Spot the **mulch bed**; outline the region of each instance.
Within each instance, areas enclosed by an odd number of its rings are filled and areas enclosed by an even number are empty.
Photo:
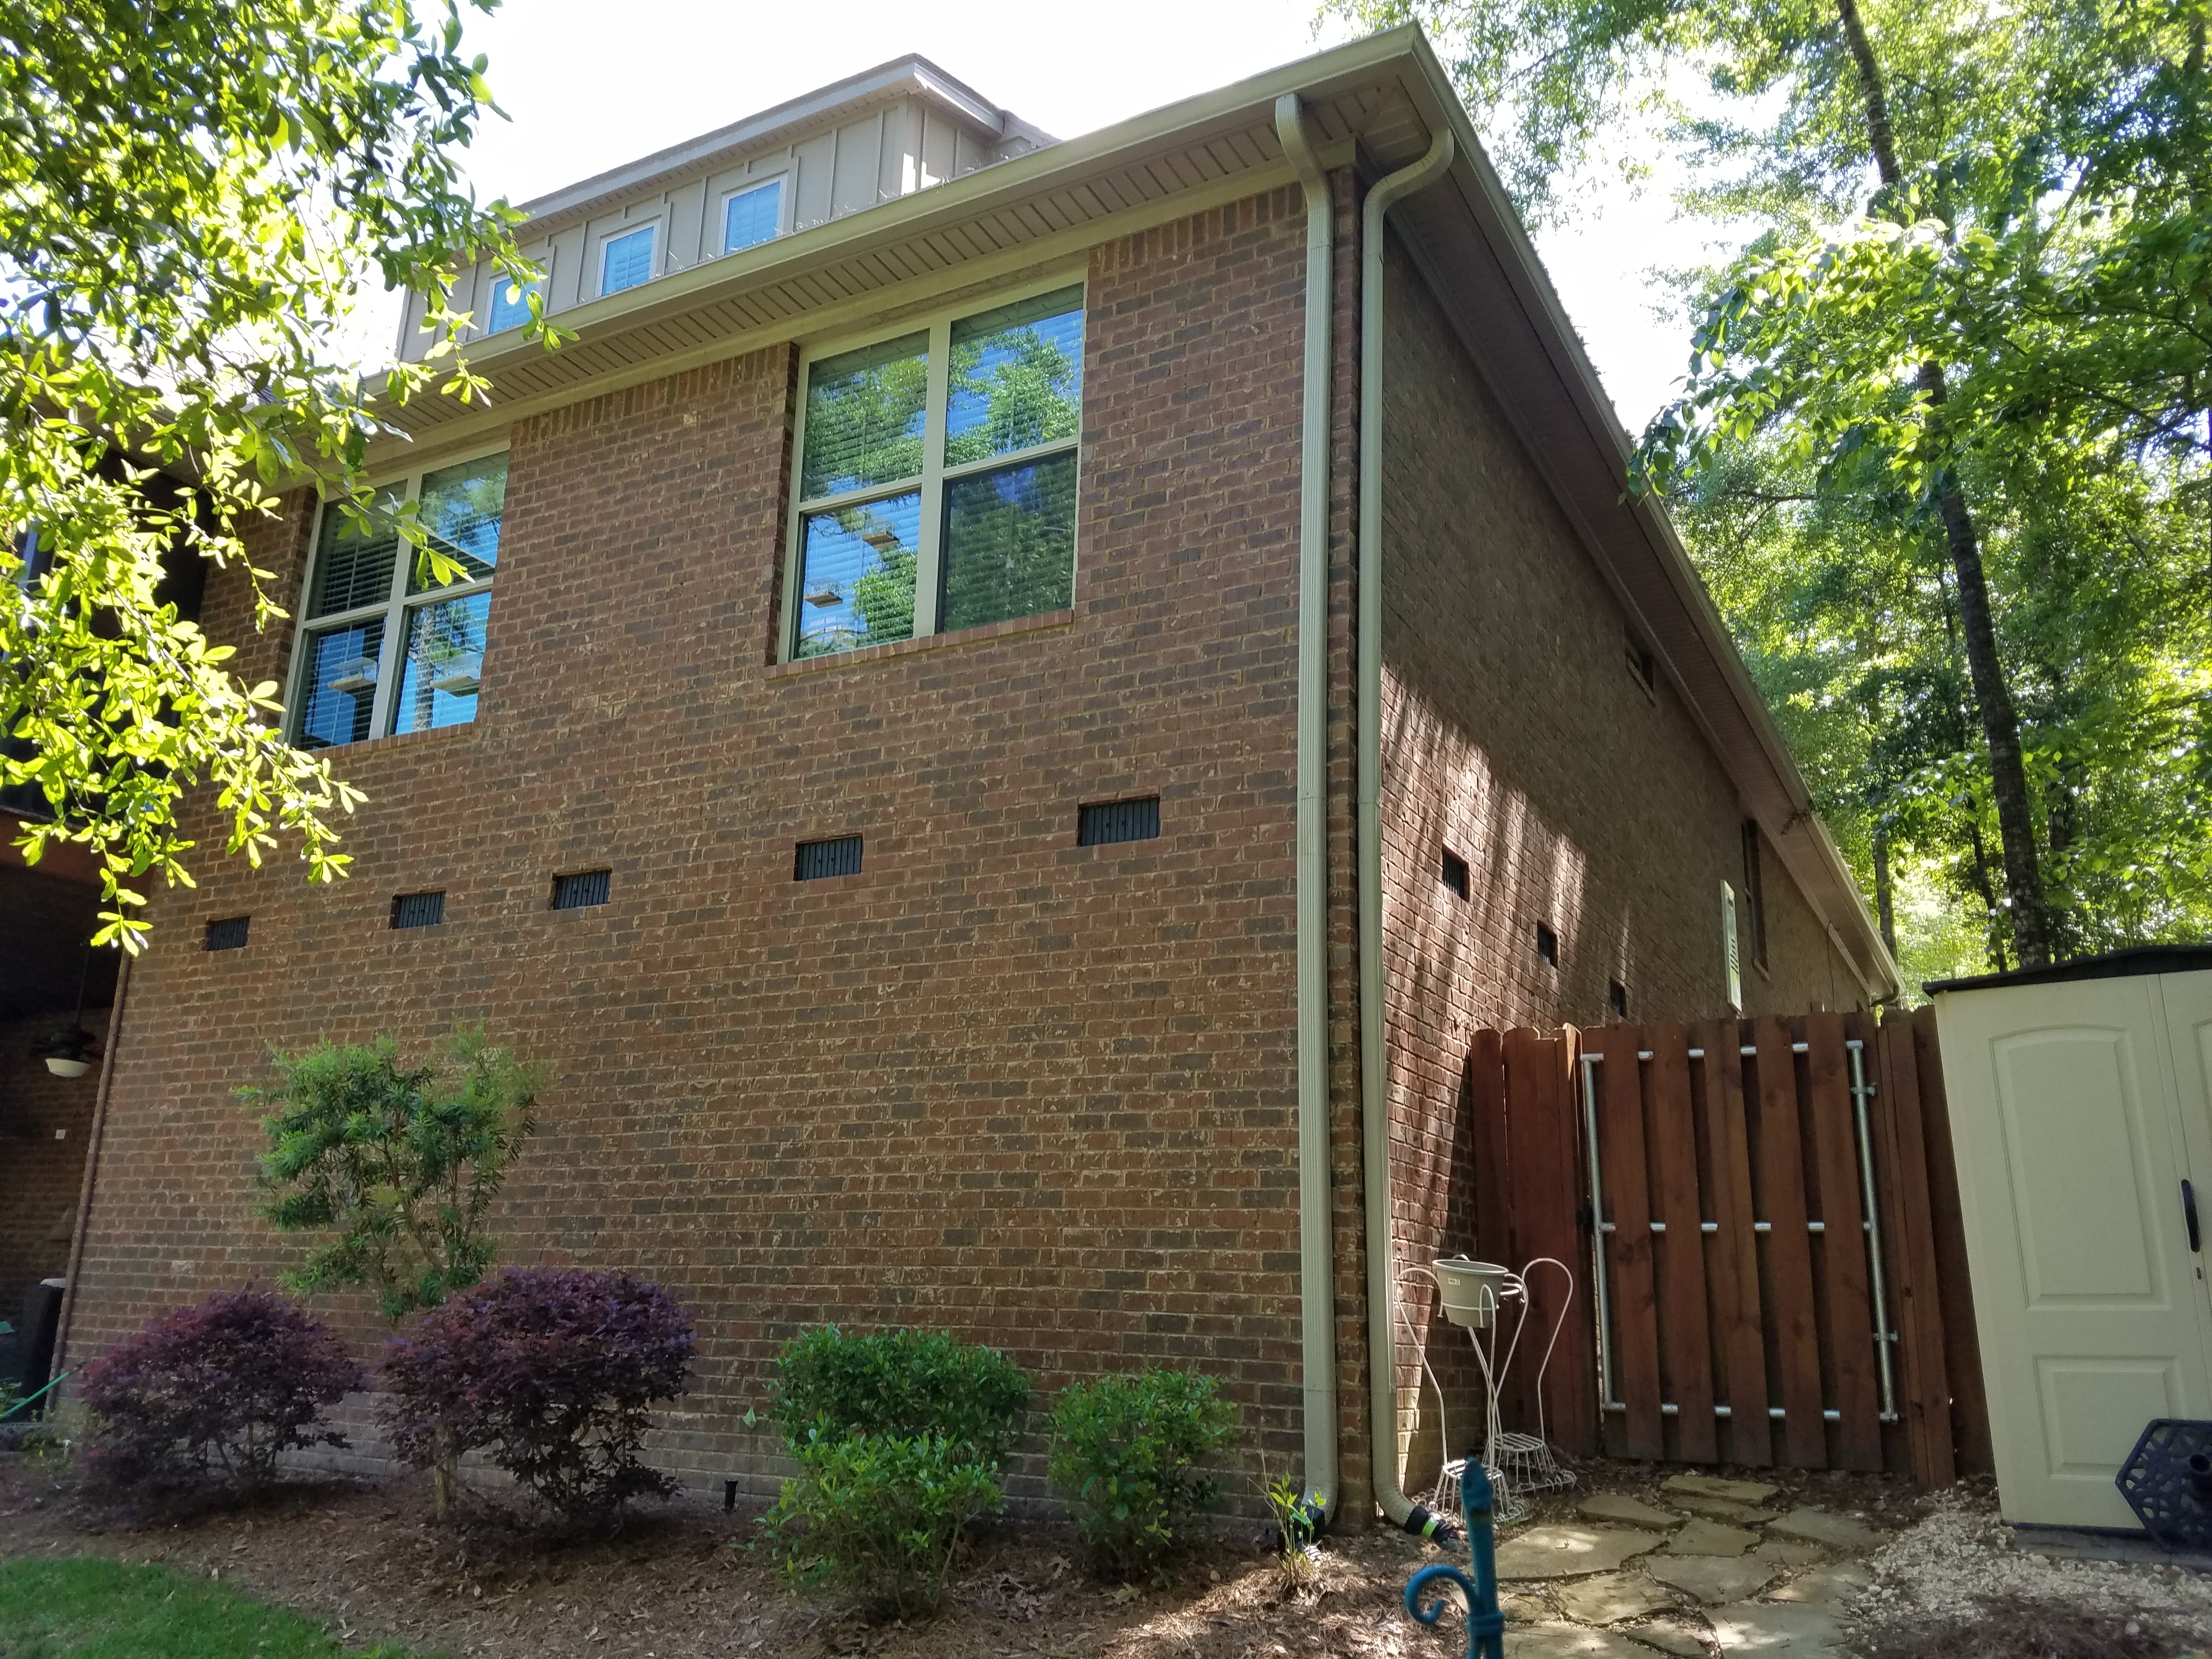
[[[862,1654],[891,1659],[995,1659],[1001,1656],[1112,1656],[1114,1659],[1273,1659],[1464,1654],[1464,1636],[1418,1627],[1400,1606],[1404,1582],[1421,1563],[1444,1559],[1401,1534],[1377,1530],[1325,1542],[1318,1587],[1287,1595],[1252,1522],[1176,1559],[1166,1587],[1120,1584],[1089,1575],[1072,1531],[1003,1522],[983,1529],[942,1614],[916,1626],[872,1626],[832,1597],[792,1595],[764,1553],[743,1548],[755,1534],[750,1516],[690,1501],[641,1505],[635,1519],[613,1536],[574,1537],[538,1528],[515,1506],[478,1494],[451,1525],[433,1524],[427,1483],[418,1480],[291,1481],[251,1504],[155,1522],[103,1516],[36,1463],[0,1457],[0,1556],[95,1554],[159,1562],[228,1581],[257,1597],[324,1620],[350,1645],[396,1640],[423,1653],[540,1659],[726,1659],[755,1654],[801,1659]]]

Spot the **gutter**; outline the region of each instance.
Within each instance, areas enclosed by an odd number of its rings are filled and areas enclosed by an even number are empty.
[[[1338,1397],[1335,1375],[1327,987],[1327,849],[1326,838],[1328,415],[1333,303],[1333,198],[1297,93],[1286,91],[1273,105],[1277,134],[1297,177],[1305,207],[1307,232],[1297,629],[1296,994],[1302,1387],[1304,1397],[1304,1507],[1318,1532],[1338,1498]]]
[[[1458,1529],[1408,1498],[1400,1486],[1395,1360],[1396,1280],[1385,1006],[1381,804],[1383,234],[1386,214],[1395,202],[1441,179],[1451,167],[1457,149],[1449,126],[1439,124],[1422,159],[1376,182],[1364,198],[1361,238],[1357,613],[1357,772],[1356,864],[1360,1060],[1372,1481],[1375,1497],[1392,1522],[1416,1535],[1455,1542]]]

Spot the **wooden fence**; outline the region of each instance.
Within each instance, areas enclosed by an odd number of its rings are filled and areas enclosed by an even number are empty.
[[[1516,1265],[1547,1255],[1575,1267],[1583,1312],[1569,1322],[1544,1384],[1543,1422],[1562,1449],[1643,1459],[1909,1472],[1928,1486],[1989,1468],[1988,1434],[1932,1012],[1881,1021],[1860,1014],[1478,1034],[1470,1060],[1479,1255]],[[1537,1404],[1520,1376],[1508,1378],[1501,1402],[1509,1426],[1534,1423]]]

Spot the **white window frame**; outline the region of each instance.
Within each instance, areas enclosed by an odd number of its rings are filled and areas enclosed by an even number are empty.
[[[418,554],[404,538],[395,553],[392,584],[384,600],[310,618],[307,615],[324,553],[322,543],[329,502],[318,499],[310,553],[294,616],[297,620],[284,693],[287,737],[296,746],[307,700],[301,681],[313,636],[381,617],[386,625],[378,658],[378,678],[368,736],[356,743],[389,738],[410,611],[426,606],[491,591],[497,574],[496,562],[491,575],[410,594],[407,590]],[[422,465],[398,478],[387,478],[370,487],[371,498],[398,485],[402,504],[417,501],[424,476],[510,452],[512,445],[503,441]]]
[[[857,506],[920,490],[921,495],[912,641],[938,635],[945,487],[946,481],[1071,452],[1077,457],[1076,498],[1082,499],[1083,397],[1079,397],[1077,428],[1073,435],[947,467],[944,459],[949,399],[950,332],[955,322],[1072,286],[1082,290],[1086,354],[1089,333],[1087,269],[1078,267],[887,325],[805,346],[799,364],[796,415],[787,495],[790,501],[776,660],[795,661],[805,525],[808,515],[835,505]],[[824,496],[801,498],[808,395],[813,363],[880,343],[925,331],[928,337],[922,472],[919,476]],[[1081,567],[1079,514],[1077,544],[1071,550],[1071,592]],[[831,660],[849,653],[831,653],[806,661]]]
[[[1731,883],[1724,879],[1720,884],[1721,910],[1727,1005],[1732,1012],[1741,1015],[1743,1006],[1737,895]]]
[[[665,252],[661,237],[662,218],[659,215],[604,233],[599,239],[597,263],[599,270],[598,298],[635,290],[662,275],[661,264]],[[647,275],[640,282],[624,288],[611,289],[607,287],[606,261],[612,244],[641,233],[648,233],[653,238]]]
[[[738,198],[772,187],[779,187],[776,228],[768,240],[780,240],[790,234],[794,191],[791,188],[792,176],[787,170],[770,175],[758,176],[721,191],[717,216],[723,233],[724,246],[717,251],[717,257],[727,257],[768,245],[765,240],[744,249],[732,250],[726,246],[730,206]]]

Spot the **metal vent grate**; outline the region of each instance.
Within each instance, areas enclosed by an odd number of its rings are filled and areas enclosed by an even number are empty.
[[[556,876],[552,886],[551,908],[556,910],[596,906],[608,903],[611,894],[611,871],[603,869]]]
[[[207,924],[204,949],[210,951],[241,949],[247,945],[250,919],[246,915],[211,921]]]
[[[1161,833],[1158,796],[1116,802],[1082,805],[1079,816],[1079,845],[1099,845],[1158,838]]]
[[[442,923],[445,896],[444,890],[397,896],[393,900],[391,927],[395,929],[434,926]]]
[[[1463,900],[1470,896],[1470,880],[1468,866],[1466,860],[1447,848],[1441,854],[1441,877],[1443,884]]]
[[[862,870],[863,837],[856,835],[840,838],[799,843],[795,850],[794,880],[802,881],[857,874]]]

